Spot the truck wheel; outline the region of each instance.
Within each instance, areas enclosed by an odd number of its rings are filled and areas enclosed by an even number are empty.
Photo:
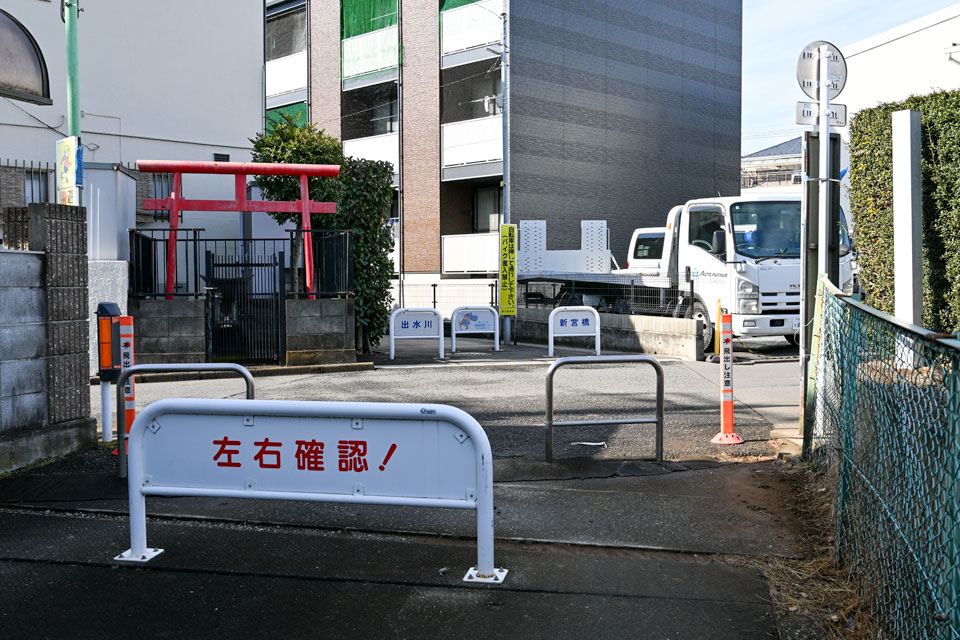
[[[626,300],[622,297],[618,297],[615,303],[614,307],[613,312],[619,314],[629,314],[630,310],[629,306]]]
[[[702,320],[702,333],[704,348],[704,352],[713,352],[715,347],[714,342],[716,334],[713,326],[710,321],[709,315],[704,304],[698,300],[694,302],[692,312],[692,319]]]

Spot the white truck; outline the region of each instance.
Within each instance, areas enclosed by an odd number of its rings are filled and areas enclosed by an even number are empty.
[[[524,221],[521,225],[518,279],[526,289],[528,302],[542,301],[555,304],[588,304],[602,311],[697,318],[702,321],[704,348],[712,348],[719,306],[733,315],[733,334],[740,336],[764,336],[781,335],[796,345],[800,322],[800,231],[801,203],[799,193],[758,194],[754,192],[739,196],[696,199],[670,209],[665,227],[641,228],[633,231],[625,268],[610,269],[608,242],[606,266],[597,258],[600,233],[606,226],[604,221],[583,221],[584,246],[580,252],[541,251],[546,242],[538,241],[539,247],[526,246]],[[841,229],[841,283],[846,291],[852,289],[855,264],[847,232]],[[535,225],[529,229],[536,240],[542,230]],[[542,283],[552,283],[553,290],[545,289]]]

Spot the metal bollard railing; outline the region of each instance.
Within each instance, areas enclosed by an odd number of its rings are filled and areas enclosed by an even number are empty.
[[[553,428],[559,426],[609,425],[622,424],[656,424],[655,441],[655,460],[660,463],[663,458],[664,375],[662,365],[651,356],[642,355],[628,356],[590,356],[568,357],[557,359],[549,368],[546,375],[546,443],[545,450],[547,462],[553,462]],[[554,421],[553,390],[553,375],[562,366],[574,364],[605,364],[618,362],[641,362],[649,364],[654,368],[657,377],[656,400],[656,418],[638,418],[632,417],[610,420]]]
[[[227,371],[237,373],[245,379],[247,399],[255,399],[254,380],[249,370],[239,364],[231,363],[207,363],[203,364],[181,363],[149,364],[135,365],[122,370],[116,383],[117,393],[117,431],[119,466],[119,477],[123,478],[127,477],[127,447],[125,401],[123,389],[127,381],[131,376],[142,373],[196,372],[217,371]]]

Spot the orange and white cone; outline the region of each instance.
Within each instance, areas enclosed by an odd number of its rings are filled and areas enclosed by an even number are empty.
[[[743,443],[743,439],[734,432],[734,416],[732,370],[733,361],[732,336],[732,314],[721,314],[720,319],[721,332],[720,336],[721,372],[722,379],[721,390],[721,431],[710,440],[714,444],[730,445]]]

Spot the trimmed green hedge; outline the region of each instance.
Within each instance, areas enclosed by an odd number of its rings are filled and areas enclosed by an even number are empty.
[[[938,92],[862,110],[852,120],[850,132],[850,206],[854,219],[861,271],[860,279],[869,304],[891,314],[894,309],[892,158],[892,113],[906,108],[921,112],[922,164],[924,326],[935,331],[960,332],[960,90]]]

